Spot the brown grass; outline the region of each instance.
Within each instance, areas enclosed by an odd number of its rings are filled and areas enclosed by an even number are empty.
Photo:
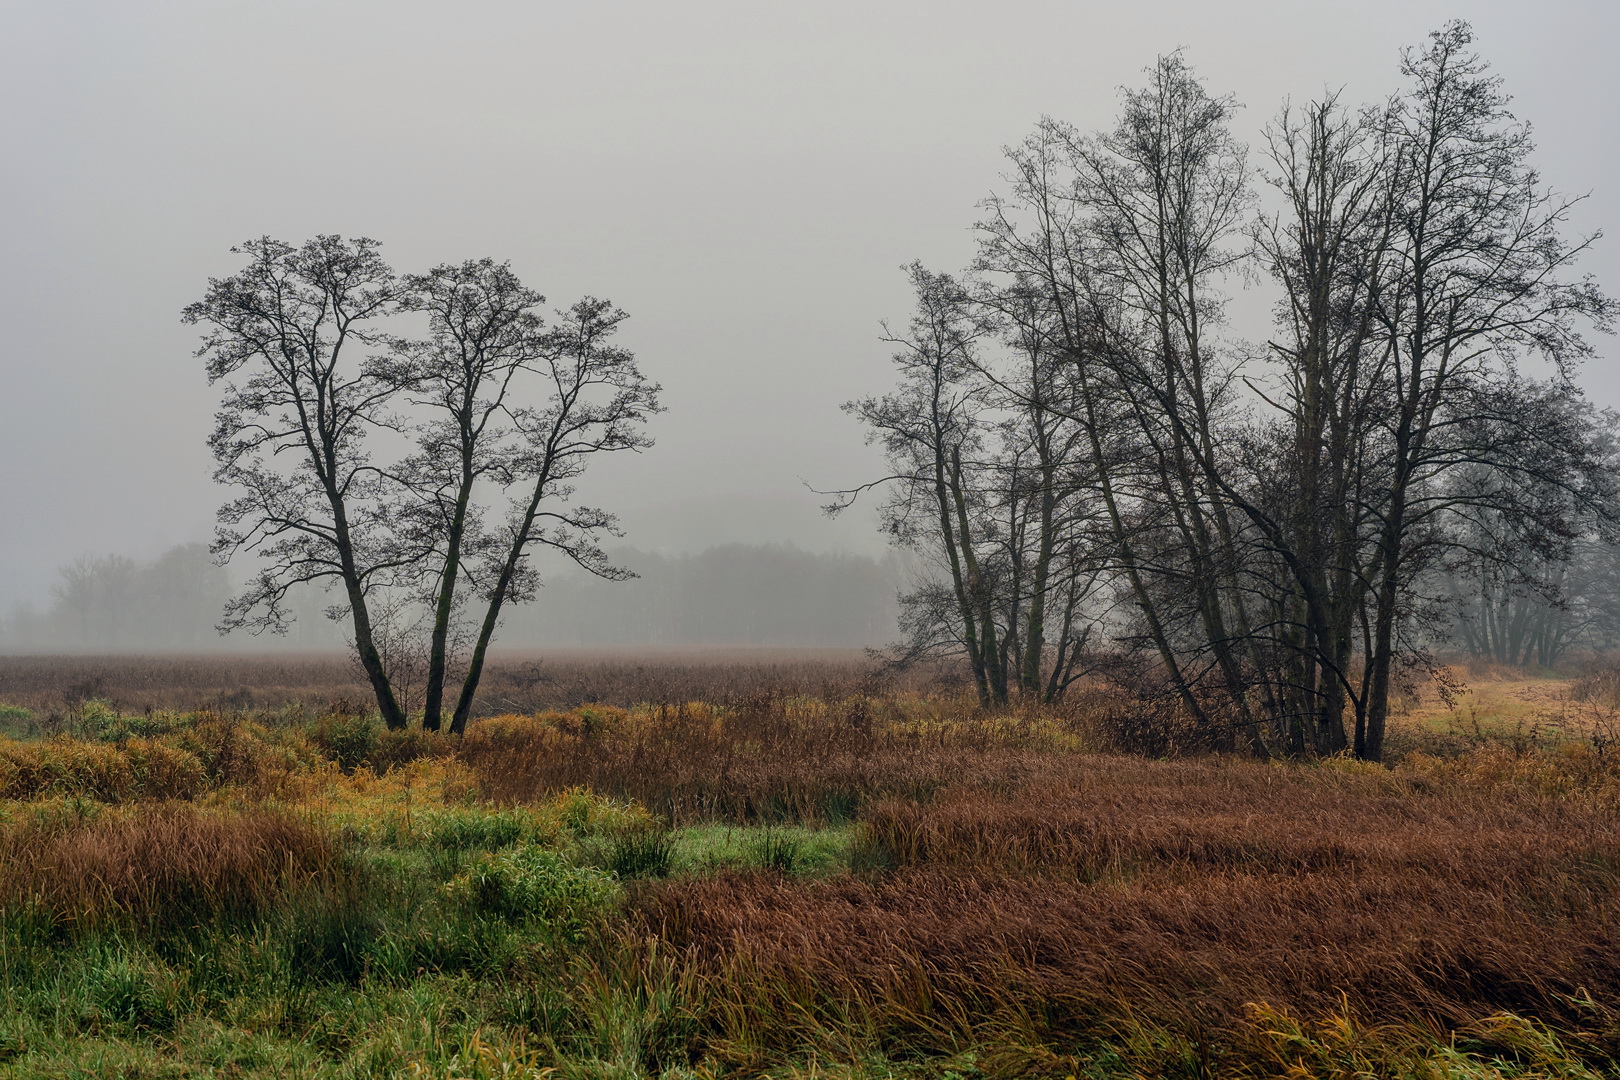
[[[549,650],[543,654],[515,652],[493,655],[482,681],[476,710],[479,715],[564,709],[592,701],[625,706],[645,702],[732,702],[767,691],[835,697],[862,690],[956,686],[956,680],[938,669],[882,674],[860,651],[823,649],[771,650],[640,650],[633,652]],[[0,703],[27,707],[47,715],[69,709],[88,699],[107,699],[128,713],[154,709],[267,710],[299,705],[320,710],[341,699],[368,708],[373,698],[357,665],[343,654],[223,654],[188,656],[0,656]]]
[[[850,819],[870,799],[899,796],[921,799],[968,776],[1000,790],[1018,787],[1063,759],[1050,751],[1076,737],[1053,719],[986,718],[961,701],[854,697],[835,702],[767,693],[721,710],[699,702],[629,711],[600,706],[533,717],[498,717],[473,725],[459,749],[459,757],[476,771],[484,796],[500,803],[535,802],[557,791],[581,786],[611,797],[633,799],[676,821],[721,819],[741,822]]]
[[[278,895],[335,871],[334,849],[301,822],[264,811],[229,815],[160,801],[211,790],[217,803],[269,794],[348,827],[409,813],[428,776],[443,788],[430,804],[462,808],[474,788],[494,804],[539,804],[575,787],[637,802],[677,822],[853,821],[849,872],[814,880],[732,869],[630,885],[628,922],[603,955],[580,953],[639,1003],[667,999],[671,1021],[646,1020],[650,1043],[742,1073],[810,1055],[837,1061],[973,1049],[987,1074],[1086,1075],[1086,1056],[1117,1048],[1142,1075],[1237,1075],[1268,1060],[1286,1075],[1290,1029],[1353,1021],[1392,1045],[1419,1032],[1431,1047],[1462,1031],[1487,1053],[1545,1025],[1593,1061],[1620,1054],[1620,753],[1605,739],[1460,741],[1445,757],[1410,753],[1391,768],[1342,761],[1274,765],[1210,756],[1164,761],[1092,752],[1153,736],[1152,716],[1110,741],[1124,698],[1089,689],[1060,711],[986,717],[964,696],[865,691],[859,679],[782,690],[778,674],[730,681],[720,703],[605,704],[482,720],[461,740],[415,732],[379,733],[348,713],[281,727],[210,716],[145,741],[0,743],[0,791],[146,802],[83,814],[19,808],[0,834],[0,906],[31,905],[66,926],[113,918],[202,920],[221,912],[261,910]],[[162,750],[186,762],[164,773]],[[623,686],[657,686],[631,671]]]
[[[709,996],[707,1048],[742,1065],[798,1045],[828,1045],[831,1031],[855,1031],[883,1047],[953,1050],[989,1043],[1055,1047],[1131,1038],[1148,1028],[1185,1033],[1192,1044],[1227,1048],[1250,1036],[1253,1002],[1317,1019],[1349,1009],[1365,1021],[1462,1027],[1502,1011],[1534,1016],[1613,1052],[1620,1027],[1620,822],[1598,808],[1526,798],[1512,803],[1375,774],[1276,768],[1237,762],[1167,764],[1088,758],[1068,784],[1032,788],[1011,799],[975,790],[948,794],[933,806],[888,801],[868,811],[860,843],[889,873],[806,884],[766,874],[730,874],[665,882],[641,892],[636,908],[647,930],[679,949]]]
[[[93,817],[39,815],[6,827],[0,835],[0,908],[32,910],[63,926],[91,925],[118,918],[174,925],[224,915],[243,915],[262,910],[290,888],[330,872],[336,865],[336,849],[318,828],[280,813],[264,810],[210,812],[182,804],[163,804],[132,813],[105,812]]]

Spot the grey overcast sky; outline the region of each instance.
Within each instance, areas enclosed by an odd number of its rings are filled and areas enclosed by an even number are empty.
[[[207,538],[218,501],[203,440],[214,405],[178,310],[236,264],[230,245],[264,233],[295,241],[322,232],[375,236],[402,270],[490,254],[560,303],[586,292],[612,298],[633,315],[625,336],[667,391],[655,449],[586,480],[592,501],[623,510],[633,544],[680,549],[728,540],[792,540],[812,549],[880,550],[867,519],[824,523],[799,478],[829,487],[869,477],[877,463],[838,403],[888,382],[880,319],[904,319],[909,303],[899,265],[914,258],[951,270],[971,257],[974,204],[998,182],[1001,147],[1020,140],[1044,112],[1092,129],[1110,123],[1119,84],[1135,84],[1154,55],[1180,47],[1211,88],[1245,104],[1236,127],[1250,141],[1283,100],[1343,85],[1350,100],[1380,99],[1398,86],[1398,51],[1450,18],[1465,17],[1537,135],[1545,179],[1566,191],[1591,191],[1576,226],[1616,231],[1584,265],[1620,293],[1620,70],[1612,62],[1620,3],[1375,0],[1059,2],[574,3],[557,0],[116,0],[9,0],[0,12],[0,604],[45,600],[56,566],[85,552],[148,556],[173,543]],[[1620,405],[1605,340],[1585,380],[1600,404]]]

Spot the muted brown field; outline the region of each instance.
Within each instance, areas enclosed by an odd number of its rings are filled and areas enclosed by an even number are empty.
[[[480,719],[465,736],[383,731],[350,712],[244,710],[138,714],[81,705],[77,735],[0,741],[0,914],[13,943],[44,933],[24,969],[40,979],[66,945],[88,965],[150,938],[168,1000],[156,1014],[185,1031],[187,978],[199,988],[198,1022],[321,1049],[297,1068],[243,1075],[354,1076],[416,1063],[422,1076],[811,1077],[1378,1077],[1581,1080],[1611,1073],[1620,1061],[1620,750],[1600,732],[1411,720],[1395,763],[1267,763],[1205,753],[1153,760],[1118,747],[1177,740],[1162,714],[1116,690],[1088,686],[1063,708],[987,715],[959,691],[883,682],[847,659],[788,660],[757,671],[694,663],[638,672],[595,661],[579,670],[640,704],[597,703]],[[565,948],[510,910],[465,909],[450,881],[502,853],[543,849],[560,875],[618,866],[611,906],[572,922]],[[38,1038],[65,1049],[16,1076],[53,1075],[98,1028],[49,1012],[53,983],[40,982]],[[707,678],[717,700],[678,698]],[[139,1040],[130,1054],[184,1053]],[[431,1024],[400,1018],[434,1001]]]
[[[934,668],[904,674],[884,673],[859,650],[805,649],[639,650],[549,650],[544,653],[494,653],[484,675],[477,707],[478,715],[532,712],[598,702],[625,706],[644,702],[729,701],[768,690],[838,696],[860,688],[934,688],[957,683],[956,677]],[[64,710],[90,699],[103,699],[124,710],[177,709],[273,710],[296,704],[320,711],[338,700],[366,707],[371,693],[356,662],[340,654],[289,654],[261,652],[157,656],[0,656],[0,702],[46,712]]]
[[[1502,1012],[1533,1016],[1615,1051],[1620,997],[1620,831],[1606,793],[1574,804],[1521,791],[1512,803],[1478,795],[1457,769],[1389,775],[1360,770],[1292,770],[1230,761],[1175,764],[1081,757],[1067,763],[1068,781],[996,795],[971,786],[947,791],[931,804],[891,799],[863,814],[856,861],[874,872],[806,886],[779,878],[733,875],[661,884],[639,896],[637,910],[658,939],[681,948],[715,994],[713,1037],[724,1045],[760,1049],[822,1038],[851,1021],[885,1046],[1008,1044],[1050,1047],[1131,1039],[1141,1028],[1184,1032],[1195,1045],[1229,1047],[1248,1038],[1256,1004],[1315,1019],[1348,1013],[1364,1022],[1458,1030]]]

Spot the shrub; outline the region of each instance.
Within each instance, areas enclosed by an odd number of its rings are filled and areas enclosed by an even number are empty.
[[[614,904],[619,894],[611,875],[597,868],[570,865],[555,852],[530,844],[525,844],[487,855],[446,884],[447,895],[478,912],[537,922],[554,935],[572,941],[582,940],[588,928],[597,923]]]
[[[417,726],[394,730],[384,729],[376,731],[374,743],[364,755],[364,759],[381,773],[420,759],[446,757],[454,752],[455,740],[447,734],[428,731]]]
[[[313,740],[318,747],[345,772],[351,772],[370,760],[379,743],[379,724],[369,716],[338,712],[322,717],[314,729]]]
[[[269,745],[262,730],[255,725],[207,713],[189,727],[173,732],[164,742],[194,756],[200,763],[208,782],[213,785],[258,783],[276,766],[286,768],[290,763],[287,750]]]

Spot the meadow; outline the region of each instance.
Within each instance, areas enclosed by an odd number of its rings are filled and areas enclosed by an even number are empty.
[[[340,688],[342,670],[280,661],[72,661],[0,661],[0,666],[0,1077],[918,1077],[1266,1077],[1581,1078],[1614,1075],[1620,1056],[1620,751],[1609,737],[1620,681],[1600,670],[1575,681],[1479,670],[1449,705],[1409,700],[1393,762],[1264,763],[1177,746],[1173,721],[1114,690],[1088,686],[1061,708],[985,714],[938,673],[881,679],[851,657],[547,661],[526,708],[484,717],[463,738],[383,729]],[[214,684],[263,663],[252,702],[219,700]]]

